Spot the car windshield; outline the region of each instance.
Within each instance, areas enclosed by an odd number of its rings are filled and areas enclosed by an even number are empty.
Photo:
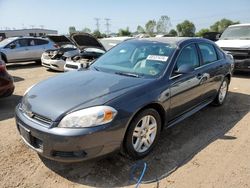
[[[5,39],[4,40],[0,42],[0,47],[4,47],[15,39],[11,38],[7,38]]]
[[[120,44],[113,48],[98,59],[96,61],[91,67],[95,68],[96,70],[100,70],[114,73],[119,74],[126,76],[139,77],[143,76],[146,77],[156,77],[160,75],[166,67],[168,63],[169,59],[177,45],[173,44],[164,43],[149,41],[139,41],[135,40],[131,41],[124,42]]]
[[[223,33],[220,38],[220,40],[224,40],[237,39],[242,40],[246,39],[250,39],[250,26],[235,26],[233,27],[228,27]]]

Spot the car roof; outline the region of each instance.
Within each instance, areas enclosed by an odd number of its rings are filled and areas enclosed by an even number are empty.
[[[231,25],[228,27],[232,27],[243,26],[250,26],[250,23],[246,23],[242,24],[237,24]]]
[[[212,41],[210,41],[210,40],[198,37],[152,37],[148,38],[142,38],[134,39],[132,40],[142,41],[146,41],[159,42],[163,43],[174,44],[178,46],[180,46],[182,44],[186,44],[192,42],[203,42],[212,43]]]
[[[42,37],[38,37],[26,36],[19,36],[17,37],[8,37],[8,39],[16,40],[17,39],[38,39],[49,40],[47,39]]]

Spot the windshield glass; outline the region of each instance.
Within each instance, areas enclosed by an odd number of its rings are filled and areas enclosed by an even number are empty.
[[[115,73],[120,74],[127,76],[132,76],[137,77],[142,76],[151,77],[155,77],[159,75],[166,68],[169,58],[173,52],[177,45],[164,43],[149,41],[128,41],[120,44],[113,48],[98,59],[96,61],[91,67],[93,67],[96,69]]]
[[[0,47],[3,47],[8,44],[14,40],[14,38],[8,38],[4,39],[4,40],[0,42]]]
[[[224,40],[237,39],[243,40],[246,39],[250,39],[250,26],[236,26],[234,27],[229,27],[225,30],[221,36],[220,40]]]

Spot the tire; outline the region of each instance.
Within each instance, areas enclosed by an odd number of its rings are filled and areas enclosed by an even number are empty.
[[[125,152],[127,156],[133,159],[139,159],[144,157],[148,155],[156,144],[159,138],[162,124],[161,119],[159,114],[156,110],[152,109],[146,109],[137,114],[131,122],[127,131],[127,132],[126,136],[124,140],[124,146]],[[141,128],[143,125],[143,121],[145,122],[144,125],[145,126],[143,129]]]
[[[224,78],[223,82],[222,82],[219,90],[217,95],[212,104],[216,106],[220,106],[223,105],[224,102],[227,96],[228,92],[229,83],[229,79],[228,78]]]

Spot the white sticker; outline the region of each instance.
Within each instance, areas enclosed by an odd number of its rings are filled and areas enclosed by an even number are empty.
[[[168,56],[154,55],[148,55],[147,60],[159,61],[166,62],[168,60]]]

